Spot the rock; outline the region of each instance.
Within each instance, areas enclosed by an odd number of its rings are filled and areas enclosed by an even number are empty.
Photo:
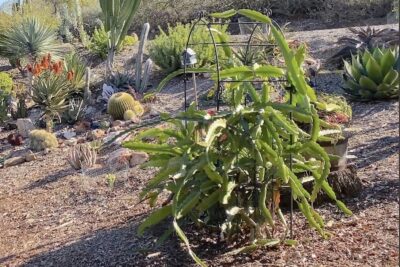
[[[37,156],[36,158],[36,155],[30,150],[29,149],[25,155],[25,159],[28,163],[29,162],[36,160]]]
[[[121,129],[121,127],[118,126],[110,128],[110,132],[119,132]]]
[[[91,123],[87,121],[80,121],[82,122],[78,122],[74,127],[75,130],[77,134],[82,133],[83,133],[89,130],[90,128]]]
[[[132,155],[132,151],[128,149],[124,148],[121,148],[111,153],[107,161],[107,165],[110,169],[115,170],[120,170],[126,168],[130,165],[130,160]]]
[[[159,112],[155,110],[151,110],[149,114],[150,117],[155,117],[159,116],[160,112]]]
[[[113,126],[111,127],[120,127],[124,125],[124,122],[120,120],[116,120],[114,121],[113,121],[111,125]]]
[[[31,120],[32,119],[26,118],[20,118],[22,119],[18,119],[16,123],[18,130],[18,131],[22,136],[22,137],[26,138],[28,137],[30,132],[35,129],[35,127]]]
[[[6,160],[5,160],[4,164],[4,168],[18,165],[24,163],[26,161],[24,156],[23,158],[22,156],[20,157],[16,157],[10,158]]]
[[[46,155],[50,153],[52,151],[48,148],[46,148],[43,150],[43,154]]]
[[[102,99],[107,102],[109,99],[115,92],[114,88],[112,86],[105,84],[103,84],[102,89]]]
[[[93,117],[93,115],[97,113],[97,109],[92,106],[89,106],[85,111],[85,115],[89,117]]]
[[[73,146],[77,144],[78,143],[78,139],[74,138],[70,138],[72,139],[68,139],[64,141],[64,144],[68,146]]]
[[[131,168],[144,163],[149,159],[149,155],[147,153],[143,152],[133,152],[130,159],[130,166]]]
[[[73,138],[77,135],[75,131],[67,131],[63,133],[63,137],[68,140],[72,139]]]
[[[100,129],[95,129],[88,133],[87,139],[90,141],[98,140],[103,138],[106,134],[104,130]]]

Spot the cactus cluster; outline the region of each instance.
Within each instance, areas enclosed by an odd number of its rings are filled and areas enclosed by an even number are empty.
[[[125,110],[124,117],[123,115],[125,121],[129,121],[135,118],[136,118],[136,114],[135,112],[131,110],[127,110],[126,112]]]
[[[58,147],[58,142],[56,137],[54,134],[50,133],[45,130],[35,130],[31,131],[29,136],[30,140],[30,148],[35,151],[39,151],[43,150],[47,148],[54,148]]]
[[[72,167],[77,170],[84,168],[92,167],[96,162],[97,157],[96,150],[90,146],[86,144],[80,144],[72,147],[68,156],[67,160]]]
[[[344,78],[346,85],[344,90],[355,98],[363,100],[376,99],[389,99],[399,97],[399,73],[398,68],[400,64],[399,55],[399,46],[395,48],[382,48],[384,49],[376,48],[371,52],[367,50],[353,57],[351,63],[345,61],[345,71]]]
[[[123,92],[119,92],[112,95],[108,102],[107,112],[112,116],[114,120],[120,120],[124,119],[124,115],[126,111],[130,110],[134,112],[137,117],[139,117],[144,114],[144,109],[140,102],[135,100],[132,95]]]

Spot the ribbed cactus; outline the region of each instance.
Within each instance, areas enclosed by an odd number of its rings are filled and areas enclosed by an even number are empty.
[[[58,147],[58,142],[56,137],[54,134],[50,133],[45,130],[34,130],[29,133],[30,142],[30,148],[35,151],[39,151],[43,150],[47,148],[54,148]]]
[[[135,112],[131,110],[127,110],[127,112],[126,110],[124,114],[123,117],[124,115],[124,120],[127,121],[129,121],[137,117],[136,113]]]
[[[137,117],[139,117],[144,114],[144,109],[140,102],[135,100],[132,95],[123,92],[119,92],[112,95],[108,102],[108,106],[107,110],[109,114],[113,117],[114,120],[120,120],[124,119],[124,114],[127,110],[131,110],[135,113]]]
[[[105,29],[109,34],[108,51],[107,68],[107,72],[110,76],[112,74],[112,70],[114,59],[115,54],[117,50],[121,45],[125,37],[132,22],[134,16],[142,0],[119,1],[121,0],[99,0],[100,4],[104,18],[104,25]]]
[[[138,52],[136,58],[136,62],[135,77],[136,81],[135,83],[136,89],[140,92],[142,92],[144,88],[142,80],[142,68],[144,52],[145,46],[147,42],[149,30],[150,30],[150,25],[149,23],[145,23],[142,30],[141,34],[139,47]]]
[[[152,74],[153,66],[153,62],[150,58],[148,59],[147,59],[144,66],[144,70],[141,83],[140,92],[143,93],[146,89],[148,87],[148,83],[151,75]]]
[[[74,169],[79,170],[83,168],[87,168],[91,167],[96,164],[97,155],[95,149],[86,144],[80,144],[72,147],[68,156],[67,160]]]
[[[90,81],[91,74],[91,70],[88,66],[86,69],[85,78],[85,82],[84,99],[85,102],[88,106],[88,104],[92,104],[92,95],[90,89],[90,85],[91,79]]]

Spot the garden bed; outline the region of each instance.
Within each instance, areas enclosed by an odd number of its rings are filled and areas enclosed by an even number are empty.
[[[176,236],[157,247],[153,242],[163,231],[157,227],[140,238],[136,234],[137,226],[150,211],[147,203],[139,203],[138,194],[154,172],[135,168],[120,171],[113,191],[107,184],[103,169],[97,166],[83,174],[79,174],[70,167],[65,158],[68,147],[52,150],[49,155],[40,154],[36,161],[0,170],[0,266],[7,266],[159,266],[193,266],[192,261]],[[192,226],[187,225],[186,230],[196,252],[212,266],[331,266],[398,266],[398,223],[399,217],[398,208],[398,146],[399,142],[398,127],[399,107],[396,101],[378,101],[367,103],[352,103],[354,116],[351,127],[357,129],[349,144],[349,154],[356,156],[350,162],[356,166],[358,175],[365,187],[357,198],[344,199],[355,216],[345,217],[335,206],[328,203],[317,208],[326,219],[326,229],[332,233],[331,239],[324,240],[306,225],[306,221],[297,210],[294,214],[294,238],[300,242],[296,247],[281,246],[271,249],[259,250],[250,255],[229,256],[222,254],[232,249],[217,242],[216,235],[202,230],[198,232],[191,231]],[[345,34],[345,29],[301,32],[292,35],[310,42],[312,55],[322,60],[327,58],[326,52],[331,49],[337,37]],[[182,80],[176,79],[159,96],[159,100],[150,104],[152,111],[176,113],[183,108]],[[341,81],[339,74],[317,75],[317,90],[335,92],[340,91]],[[207,78],[201,78],[198,82],[200,91],[208,89],[211,83]],[[133,51],[126,51],[117,57],[117,64],[121,65],[121,60],[132,55]],[[100,76],[105,67],[101,64],[92,71]],[[12,151],[3,141],[0,152]],[[8,133],[0,133],[0,139],[7,137]]]

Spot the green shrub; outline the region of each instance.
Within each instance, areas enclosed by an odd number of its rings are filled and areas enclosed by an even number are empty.
[[[4,72],[0,72],[0,122],[3,122],[7,117],[8,103],[8,99],[12,90],[13,85],[13,81],[10,75]]]
[[[108,34],[105,30],[103,25],[101,23],[100,27],[99,27],[95,29],[90,42],[89,46],[89,50],[93,53],[100,57],[102,59],[106,59],[108,54],[108,43],[109,39]],[[126,36],[123,41],[121,46],[117,48],[117,52],[120,52],[124,47],[133,45],[138,41],[137,37],[131,36]]]
[[[13,81],[11,77],[8,73],[2,72],[0,72],[0,91],[7,94],[10,94],[12,90],[13,86]]]
[[[149,53],[152,60],[167,73],[173,72],[181,67],[181,55],[185,48],[186,44],[191,28],[191,24],[183,24],[179,23],[174,27],[169,25],[166,32],[160,28],[160,32],[153,41],[150,42]],[[213,45],[194,45],[190,46],[196,53],[198,62],[196,66],[201,67],[215,63],[215,55]],[[212,41],[207,27],[203,26],[199,26],[194,29],[190,43],[207,43]],[[228,39],[227,26],[223,26],[216,28]],[[222,61],[226,59],[221,51],[219,54]]]
[[[72,72],[73,76],[70,82],[72,86],[72,90],[76,91],[74,92],[79,92],[84,88],[85,84],[85,78],[86,68],[87,66],[85,61],[76,53],[71,53],[64,57],[64,71],[65,73]]]
[[[47,130],[34,130],[32,131],[31,131],[29,136],[30,140],[30,148],[35,151],[39,151],[43,150],[47,148],[54,148],[58,147],[58,141],[55,135],[46,131]]]

